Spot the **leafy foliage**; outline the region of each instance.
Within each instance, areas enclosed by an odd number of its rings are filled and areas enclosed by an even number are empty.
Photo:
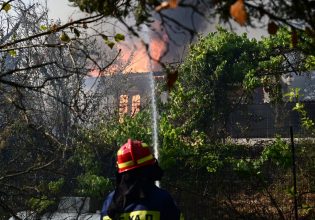
[[[21,210],[44,211],[52,205],[51,201],[56,201],[58,196],[74,193],[70,186],[77,173],[69,171],[68,156],[73,153],[74,135],[78,123],[91,117],[91,107],[95,105],[93,93],[84,89],[85,78],[91,70],[108,68],[108,63],[104,57],[104,51],[100,52],[100,46],[96,38],[90,36],[91,32],[86,29],[87,25],[100,20],[101,16],[89,16],[75,20],[71,20],[63,24],[59,21],[48,20],[48,9],[39,1],[8,0],[0,3],[1,36],[0,49],[1,56],[0,61],[1,74],[0,79],[0,131],[0,213],[1,219],[7,219]],[[123,40],[123,36],[118,35],[116,40]],[[97,44],[98,50],[94,49]]]
[[[295,105],[292,110],[293,110],[299,113],[302,127],[308,131],[311,131],[312,135],[314,135],[315,129],[315,124],[313,120],[310,117],[307,110],[305,109],[305,105],[300,100],[300,88],[294,88],[296,89],[291,89],[291,91],[289,93],[285,94],[289,99],[290,102],[294,101],[295,103]]]
[[[277,35],[257,41],[247,39],[246,35],[240,36],[219,28],[218,31],[200,39],[197,43],[192,46],[186,60],[179,68],[178,80],[170,94],[170,101],[166,107],[166,111],[162,116],[160,122],[161,152],[161,164],[170,174],[166,177],[185,187],[189,187],[191,183],[197,183],[198,181],[223,178],[222,183],[229,180],[244,181],[249,185],[238,186],[243,189],[253,184],[256,192],[266,192],[272,204],[276,209],[279,216],[283,218],[284,214],[278,206],[278,202],[271,192],[272,180],[279,172],[288,173],[292,164],[292,157],[289,145],[278,136],[274,142],[253,147],[254,155],[249,154],[250,150],[245,146],[230,143],[222,144],[220,138],[226,136],[220,132],[224,131],[224,122],[231,112],[237,108],[239,104],[250,104],[252,92],[257,88],[262,87],[269,92],[272,103],[283,103],[283,98],[280,78],[282,74],[295,70],[300,72],[309,70],[305,66],[305,61],[311,58],[297,50],[291,45],[290,32],[284,29],[278,30]],[[232,176],[224,178],[225,172]],[[270,169],[278,170],[272,174]],[[223,186],[217,190],[226,190]]]
[[[27,211],[31,205],[32,210],[41,212],[50,206],[55,204],[55,199],[60,193],[63,182],[61,175],[56,173],[63,171],[62,146],[44,132],[36,129],[32,127],[21,118],[17,118],[15,123],[5,126],[0,134],[1,143],[0,154],[1,175],[0,177],[1,195],[2,193],[1,202],[5,201],[6,207],[19,207]]]
[[[238,160],[232,161],[234,164],[234,169],[239,172],[248,176],[261,176],[263,172],[264,167],[267,163],[271,166],[281,167],[282,169],[286,169],[290,168],[292,164],[292,160],[291,151],[289,145],[279,137],[272,143],[264,148],[261,154],[258,159],[243,158]]]
[[[132,14],[135,16],[137,24],[141,24],[144,22],[148,22],[150,16],[149,12],[151,11],[153,6],[159,4],[159,2],[155,0],[152,0],[148,2],[140,1],[133,1],[129,0],[125,1],[118,1],[98,0],[68,0],[78,7],[83,11],[90,13],[96,12],[105,15],[103,16],[113,17],[121,19],[126,18]]]
[[[61,178],[55,181],[52,181],[48,183],[48,188],[50,192],[55,193],[55,194],[60,192],[62,188],[62,187],[64,184],[64,178]]]
[[[308,56],[293,48],[290,44],[290,33],[284,29],[278,31],[277,35],[260,40],[260,41],[248,39],[246,35],[238,36],[238,35],[219,28],[217,32],[201,37],[197,43],[191,46],[189,53],[185,61],[180,66],[178,70],[178,80],[170,94],[170,104],[167,116],[168,120],[176,126],[181,128],[182,135],[189,137],[194,131],[202,132],[212,140],[226,136],[226,125],[229,114],[238,108],[240,104],[246,104],[251,102],[253,92],[258,88],[263,88],[269,95],[271,104],[284,102],[282,91],[281,80],[281,76],[294,70],[299,73],[310,70],[306,68],[305,63],[310,62],[312,56]]]
[[[151,143],[151,139],[152,135],[151,130],[151,124],[149,112],[144,111],[139,113],[134,117],[126,116],[121,124],[116,117],[96,124],[93,128],[86,129],[82,129],[79,134],[74,152],[69,161],[71,169],[77,170],[77,172],[73,174],[76,179],[77,186],[75,190],[79,195],[90,196],[97,198],[103,198],[113,187],[113,182],[116,170],[115,164],[116,156],[116,152],[120,146],[126,142],[128,138],[140,140],[144,142]]]
[[[238,102],[242,102],[242,94],[246,99],[246,95],[251,93],[253,89],[260,85],[260,81],[253,76],[259,61],[258,57],[261,49],[256,40],[249,40],[246,35],[240,36],[229,32],[223,29],[219,29],[218,32],[209,34],[207,37],[201,37],[199,41],[191,47],[190,52],[185,61],[179,68],[179,78],[175,88],[171,93],[170,103],[172,103],[170,110],[169,119],[175,122],[177,126],[182,126],[183,130],[189,134],[195,130],[205,132],[207,136],[219,137],[221,132],[223,132],[227,116]],[[235,95],[237,91],[239,94]]]
[[[101,198],[109,192],[112,188],[112,184],[110,180],[110,179],[94,174],[85,173],[85,174],[78,176],[77,179],[78,184],[77,193],[82,196],[92,197]]]
[[[43,196],[39,198],[34,198],[34,197],[29,200],[29,204],[33,211],[34,210],[35,210],[39,213],[43,212],[45,210],[49,207],[56,204],[54,200],[50,199],[48,199],[48,197],[44,195],[45,196]]]

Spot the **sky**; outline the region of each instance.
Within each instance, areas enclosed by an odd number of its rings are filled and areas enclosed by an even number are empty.
[[[67,0],[47,0],[47,3],[49,11],[49,17],[52,19],[60,19],[65,22],[67,21],[69,17],[74,16],[80,14],[79,9],[71,6],[71,3]],[[263,29],[254,29],[247,27],[241,27],[237,24],[235,22],[236,32],[241,33],[247,32],[249,37],[252,38],[260,38],[261,36],[265,36],[267,35],[267,31]],[[213,28],[209,28],[208,30],[213,30]]]
[[[78,9],[70,6],[72,4],[67,0],[47,0],[47,4],[49,11],[49,17],[52,19],[61,19],[61,21],[67,21],[67,20],[73,13],[78,12]]]

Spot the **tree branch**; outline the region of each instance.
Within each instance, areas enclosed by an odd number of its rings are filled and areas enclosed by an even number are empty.
[[[54,62],[49,62],[36,65],[30,66],[23,68],[19,68],[10,70],[1,74],[0,75],[0,83],[2,80],[1,78],[12,74],[16,72],[20,72],[29,70],[34,69],[35,69],[49,65],[51,65],[56,64],[55,60]]]
[[[19,43],[31,40],[31,39],[38,38],[42,36],[48,35],[53,33],[58,32],[67,28],[73,25],[78,24],[85,24],[94,22],[103,18],[105,16],[97,14],[99,15],[97,15],[88,17],[76,20],[65,24],[57,27],[56,28],[52,28],[49,30],[48,31],[32,35],[25,38],[19,39],[11,42],[5,43],[7,44],[0,45],[0,49],[6,48]]]
[[[13,173],[4,175],[5,176],[0,177],[0,181],[1,181],[5,179],[14,177],[26,174],[32,172],[40,170],[45,168],[49,166],[57,160],[55,159],[52,160],[45,164],[40,166],[37,166],[35,165],[28,168],[26,170]]]

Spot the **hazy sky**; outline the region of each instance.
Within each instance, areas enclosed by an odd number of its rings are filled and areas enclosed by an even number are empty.
[[[58,18],[65,22],[71,16],[80,14],[79,9],[71,6],[71,3],[67,0],[47,0],[48,7],[49,11],[49,17],[52,19],[58,19]],[[240,33],[247,32],[249,37],[253,38],[251,37],[259,38],[263,35],[267,35],[267,31],[263,29],[259,29],[245,28],[240,28],[238,24],[235,24],[238,30],[236,31]],[[213,27],[208,29],[213,31]]]
[[[73,7],[69,6],[72,4],[67,0],[47,0],[47,3],[49,11],[49,17],[53,19],[58,19],[59,17],[62,21],[66,21],[75,11],[76,13],[79,11],[78,8]]]

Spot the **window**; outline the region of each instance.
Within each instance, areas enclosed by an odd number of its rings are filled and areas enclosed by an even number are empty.
[[[119,101],[119,121],[122,122],[123,120],[124,115],[128,113],[128,95],[121,95]]]
[[[132,103],[131,116],[133,116],[137,114],[140,110],[140,95],[136,95],[132,96]]]

